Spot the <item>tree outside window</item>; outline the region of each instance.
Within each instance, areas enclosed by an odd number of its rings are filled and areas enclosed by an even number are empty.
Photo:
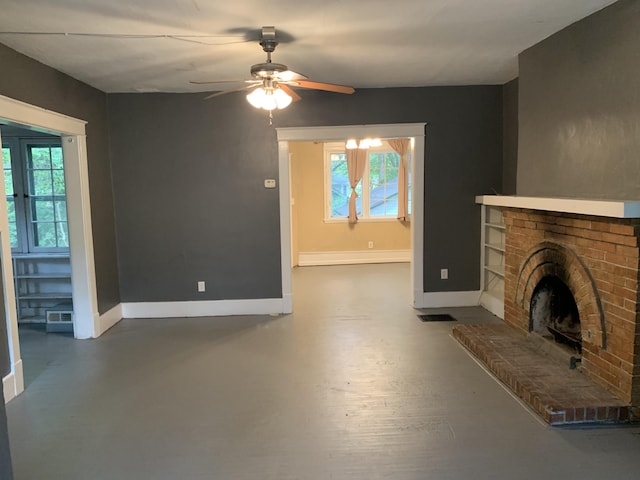
[[[370,148],[364,175],[362,181],[357,184],[356,191],[358,197],[356,201],[356,209],[359,219],[396,219],[398,212],[398,175],[400,156],[384,141],[381,147]],[[325,148],[325,192],[331,192],[326,196],[325,215],[326,220],[346,219],[350,213],[348,205],[351,189],[348,176],[345,143],[326,143]]]

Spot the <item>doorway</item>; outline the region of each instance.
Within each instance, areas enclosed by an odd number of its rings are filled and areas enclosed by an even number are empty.
[[[42,327],[48,332],[73,332],[72,289],[64,171],[64,162],[60,136],[46,134],[22,128],[0,126],[2,138],[2,155],[9,226],[9,238],[11,247],[18,322],[22,326]]]
[[[306,127],[278,128],[279,170],[280,194],[281,248],[283,303],[285,313],[291,312],[293,304],[291,274],[292,262],[291,219],[290,202],[291,192],[289,162],[289,141],[315,141],[330,142],[343,141],[348,138],[398,138],[407,137],[415,139],[411,169],[413,182],[411,194],[412,213],[411,218],[411,273],[412,307],[423,308],[423,263],[424,187],[424,168],[425,122],[414,124],[395,124],[322,127]]]
[[[74,338],[90,338],[98,336],[101,332],[98,313],[90,211],[85,129],[86,122],[6,97],[0,96],[0,122],[5,125],[20,127],[60,137],[63,154],[67,201],[69,255],[71,263],[73,318]],[[24,383],[18,333],[16,298],[13,270],[11,266],[11,251],[7,203],[0,201],[0,259],[2,264],[3,298],[6,317],[11,363],[11,373],[3,379],[5,400],[9,401],[24,390]],[[6,198],[4,182],[0,182],[0,196]]]

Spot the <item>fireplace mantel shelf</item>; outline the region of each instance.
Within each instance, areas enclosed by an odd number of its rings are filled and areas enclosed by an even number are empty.
[[[530,197],[520,196],[482,195],[476,197],[476,203],[493,206],[519,208],[555,212],[581,214],[615,218],[640,218],[640,201],[593,200],[570,198]]]

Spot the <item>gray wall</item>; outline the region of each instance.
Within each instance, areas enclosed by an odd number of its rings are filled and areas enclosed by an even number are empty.
[[[162,301],[280,297],[281,289],[278,191],[263,189],[264,178],[278,178],[275,127],[427,122],[425,184],[425,291],[477,290],[479,286],[479,207],[474,204],[475,195],[502,189],[502,88],[498,86],[383,89],[363,89],[350,96],[311,91],[301,91],[303,100],[274,115],[274,128],[268,125],[267,114],[251,108],[241,94],[234,94],[203,102],[203,94],[109,94],[110,125],[122,301]],[[208,292],[197,294],[195,281],[206,280]],[[449,281],[440,281],[439,268],[449,268]]]
[[[502,192],[498,192],[507,195],[512,195],[516,194],[517,178],[518,146],[518,79],[517,78],[503,85],[503,175]]]
[[[203,101],[203,94],[117,94],[109,96],[112,154],[122,298],[124,302],[262,298],[277,298],[281,296],[280,244],[278,190],[264,189],[264,178],[277,178],[277,147],[275,129],[269,127],[265,116],[255,113],[244,98],[238,103],[237,96],[220,98],[216,101]],[[196,282],[200,280],[206,281],[207,292],[196,293]]]
[[[519,140],[517,193],[521,195],[624,199],[640,199],[640,163],[637,156],[640,151],[640,94],[640,1],[623,0],[574,24],[524,52],[520,55],[519,98]]]
[[[2,67],[0,78],[0,94],[12,98],[87,121],[87,147],[94,249],[99,313],[103,313],[120,302],[119,291],[111,171],[108,151],[109,147],[106,97],[104,93],[18,53],[0,44],[0,63]]]

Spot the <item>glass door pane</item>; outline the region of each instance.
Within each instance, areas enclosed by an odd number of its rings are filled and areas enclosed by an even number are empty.
[[[8,215],[11,248],[16,249],[19,245],[17,229],[16,207],[14,185],[13,178],[11,149],[8,145],[2,147],[2,156],[4,173],[4,177]]]

